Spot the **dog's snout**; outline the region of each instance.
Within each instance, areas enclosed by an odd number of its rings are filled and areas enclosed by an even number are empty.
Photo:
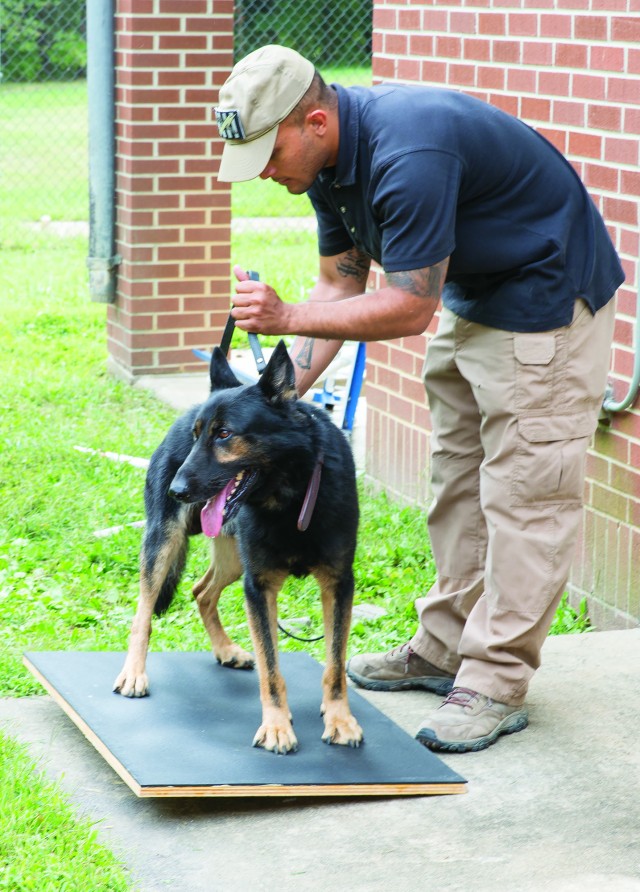
[[[186,502],[190,501],[190,490],[188,482],[184,475],[177,474],[170,485],[169,490],[169,495],[179,501]]]

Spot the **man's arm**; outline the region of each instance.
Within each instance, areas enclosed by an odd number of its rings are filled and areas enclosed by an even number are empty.
[[[309,301],[330,302],[344,299],[364,292],[370,267],[370,257],[354,248],[343,253],[329,257],[320,257],[319,275],[317,284],[310,290]],[[300,336],[295,339],[289,351],[295,368],[298,392],[302,395],[315,383],[339,351],[344,339],[317,339],[311,336]]]
[[[323,258],[321,262],[321,276],[308,301],[298,304],[285,304],[266,283],[240,281],[236,287],[237,295],[232,313],[240,329],[267,334],[299,334],[291,353],[296,363],[301,391],[310,386],[336,353],[342,340],[370,341],[392,339],[424,332],[437,309],[448,266],[448,258],[430,267],[386,274],[387,286],[365,294],[366,274],[360,268],[364,255],[356,251],[355,258],[351,252],[331,258]],[[351,273],[345,276],[346,282],[340,283],[339,264],[343,264],[343,271],[351,268]],[[305,375],[300,363],[308,365]],[[319,338],[331,344],[324,343],[321,348]],[[352,267],[346,266],[348,256]]]

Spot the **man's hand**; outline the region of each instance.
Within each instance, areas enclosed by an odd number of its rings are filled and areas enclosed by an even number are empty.
[[[281,335],[293,333],[289,327],[290,307],[280,299],[275,290],[265,283],[248,279],[248,275],[240,266],[235,266],[233,271],[238,281],[236,288],[236,293],[231,314],[238,328],[247,332],[269,335]]]

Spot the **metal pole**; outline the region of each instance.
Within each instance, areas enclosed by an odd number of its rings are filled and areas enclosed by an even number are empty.
[[[626,395],[622,400],[616,401],[613,395],[613,387],[609,385],[606,391],[601,414],[601,420],[610,421],[611,414],[623,411],[631,407],[634,403],[640,389],[640,269],[638,275],[638,285],[636,311],[634,345],[634,367],[630,384]]]
[[[114,37],[114,0],[87,0],[87,79],[89,106],[89,179],[90,219],[88,268],[91,299],[98,302],[113,303],[116,296],[116,268],[121,259],[115,253],[115,98]]]

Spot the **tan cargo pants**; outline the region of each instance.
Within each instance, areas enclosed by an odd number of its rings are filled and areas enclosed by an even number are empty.
[[[615,316],[614,299],[594,316],[582,300],[577,301],[572,324],[544,333],[512,333],[468,322],[443,308],[437,333],[428,346],[424,377],[433,424],[431,469],[433,501],[429,513],[429,532],[438,575],[436,585],[415,604],[421,624],[410,645],[422,657],[457,676],[456,683],[507,704],[520,705],[524,700],[530,679],[540,664],[540,652],[569,575],[582,511],[585,455],[597,422],[606,383]]]

